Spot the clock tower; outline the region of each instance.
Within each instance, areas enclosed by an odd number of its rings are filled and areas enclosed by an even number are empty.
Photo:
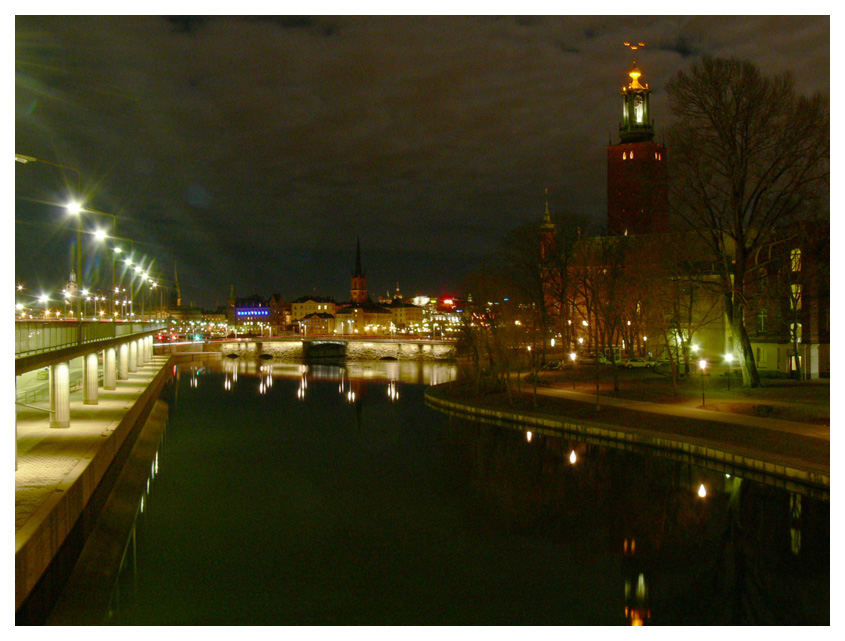
[[[640,82],[642,74],[635,60],[629,73],[630,83],[622,88],[622,120],[619,127],[620,143],[607,146],[608,208],[608,230],[610,234],[635,235],[668,231],[668,178],[666,162],[666,148],[654,142],[654,126],[650,114],[650,88]],[[633,49],[638,47],[625,44]]]

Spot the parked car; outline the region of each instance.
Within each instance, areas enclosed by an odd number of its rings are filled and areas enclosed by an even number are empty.
[[[622,366],[629,369],[636,368],[653,368],[656,362],[642,358],[635,357],[626,360],[622,364]]]
[[[600,354],[587,354],[580,358],[579,363],[587,365],[594,364],[597,362],[600,364],[609,364],[610,362],[604,355]]]

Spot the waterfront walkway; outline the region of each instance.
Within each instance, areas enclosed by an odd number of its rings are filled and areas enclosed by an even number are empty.
[[[49,428],[49,413],[21,406],[16,407],[16,441],[17,445],[15,483],[16,585],[16,609],[25,595],[18,594],[21,579],[30,586],[38,576],[32,576],[37,570],[18,558],[19,552],[44,536],[45,522],[52,521],[48,528],[68,532],[74,523],[52,523],[57,520],[70,519],[59,501],[83,476],[92,474],[90,468],[93,461],[98,465],[107,464],[111,457],[97,456],[111,448],[117,450],[115,431],[167,363],[170,356],[154,356],[152,360],[139,367],[136,372],[130,372],[128,379],[119,381],[115,390],[99,389],[97,405],[83,405],[81,391],[71,393],[70,428]],[[31,575],[25,578],[18,576],[19,572]]]
[[[583,433],[588,435],[684,452],[742,466],[749,466],[765,473],[771,472],[800,481],[829,487],[830,465],[830,422],[790,420],[750,415],[754,406],[776,405],[783,409],[806,409],[807,404],[796,400],[772,399],[738,399],[735,394],[729,397],[723,393],[711,394],[705,410],[701,406],[701,398],[689,397],[674,403],[641,401],[602,394],[597,398],[596,394],[570,390],[565,382],[546,383],[537,388],[537,407],[531,398],[531,386],[523,382],[519,399],[511,405],[501,396],[471,398],[449,393],[447,389],[430,391],[429,397],[433,404],[448,411],[473,413],[480,418]],[[720,411],[713,409],[729,406],[737,411]]]

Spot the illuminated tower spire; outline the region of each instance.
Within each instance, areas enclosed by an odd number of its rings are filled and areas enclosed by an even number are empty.
[[[622,88],[623,119],[619,127],[620,143],[607,146],[608,206],[608,230],[611,234],[634,235],[664,232],[668,230],[668,173],[666,163],[666,148],[654,142],[654,130],[650,115],[650,90],[648,85],[641,82],[642,74],[635,60],[629,73],[630,83]],[[635,51],[645,45],[641,42],[634,45],[626,42],[626,46]]]
[[[632,67],[628,74],[631,79],[630,83],[622,88],[621,93],[623,105],[623,117],[619,128],[621,143],[627,143],[647,141],[652,140],[654,135],[653,124],[650,118],[649,102],[650,92],[648,84],[642,85],[639,80],[642,75],[634,59]],[[641,42],[634,45],[625,41],[624,45],[635,51],[641,47],[646,44]]]

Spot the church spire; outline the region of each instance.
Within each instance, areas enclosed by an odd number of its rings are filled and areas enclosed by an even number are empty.
[[[361,261],[360,238],[361,237],[357,237],[356,258],[355,267],[355,271],[353,272],[353,276],[357,276],[359,277],[364,275],[363,273]]]
[[[545,211],[542,222],[541,226],[541,230],[547,231],[551,230],[552,232],[555,228],[555,227],[551,220],[550,215],[548,199],[548,186],[545,189]]]
[[[181,308],[181,293],[178,278],[176,261],[174,261],[174,278],[176,293],[176,306]]]
[[[366,285],[366,278],[363,271],[361,262],[360,239],[359,236],[357,240],[355,270],[352,275],[351,284],[351,302],[359,304],[365,302],[367,298]]]

